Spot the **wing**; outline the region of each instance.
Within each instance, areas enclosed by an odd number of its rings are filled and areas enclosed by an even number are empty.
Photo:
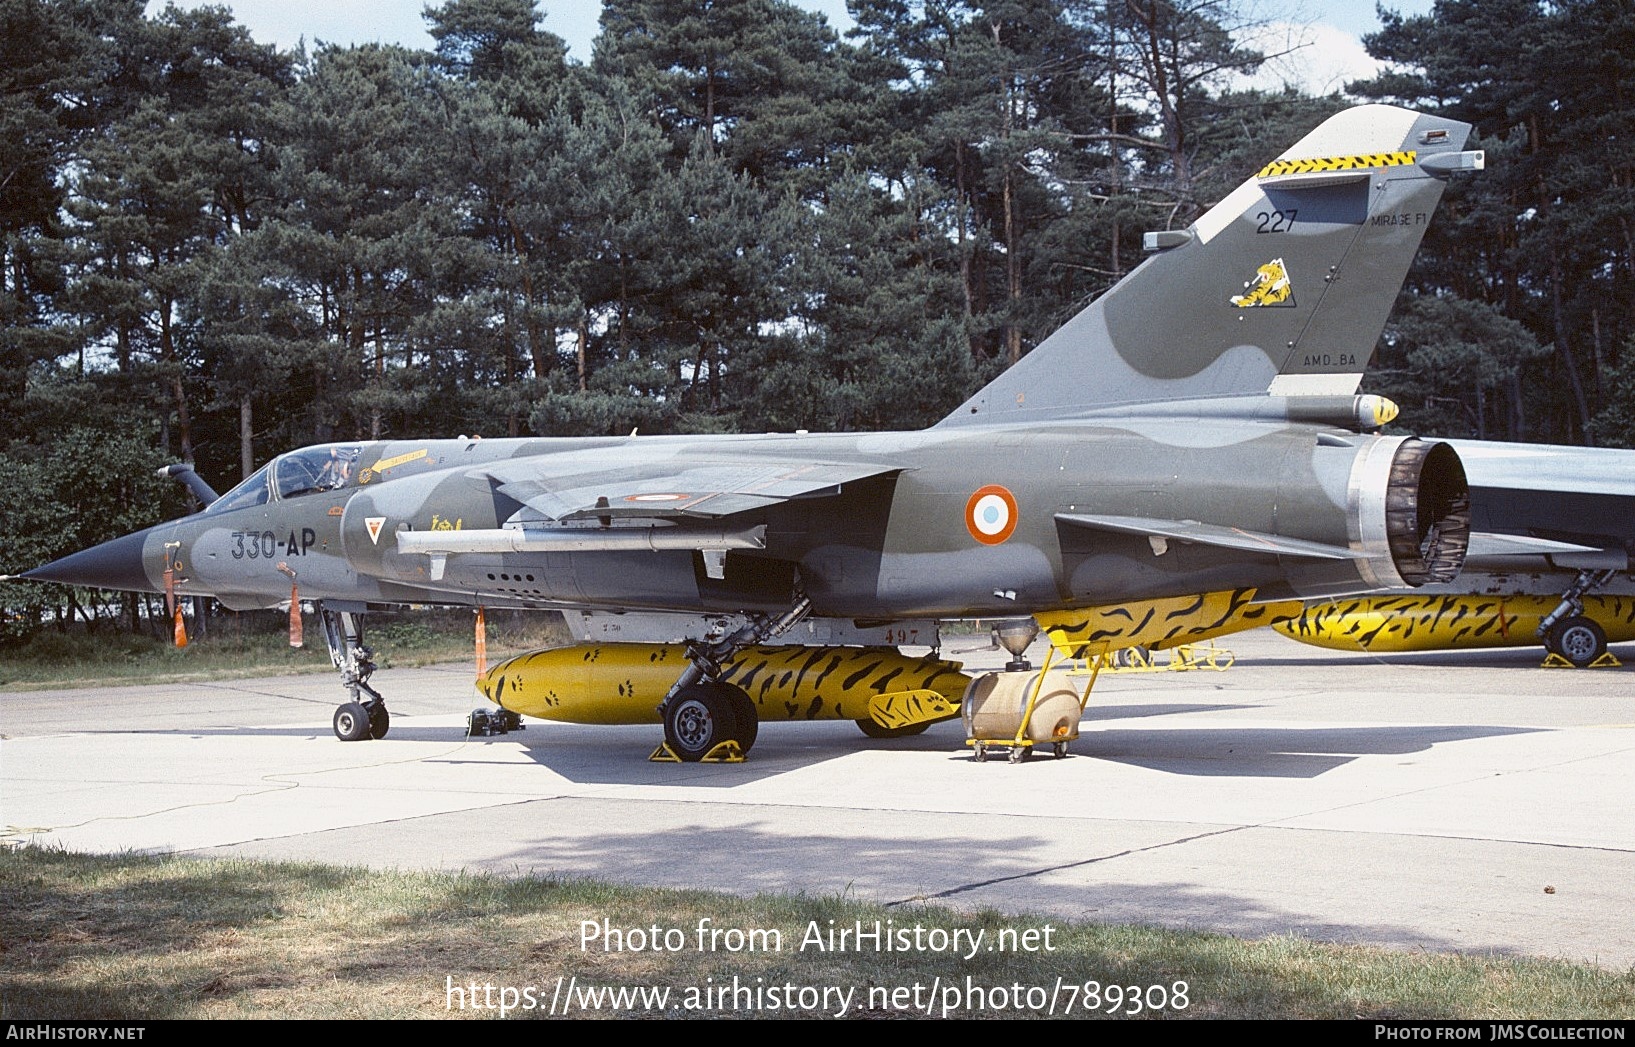
[[[1124,516],[1058,513],[1054,519],[1070,525],[1104,531],[1188,542],[1277,556],[1317,559],[1364,559],[1366,554],[1349,549],[1311,541],[1186,520],[1182,521]]]
[[[1472,557],[1546,555],[1555,568],[1628,570],[1630,549],[1635,549],[1635,450],[1449,440],[1464,464],[1471,492],[1473,523]]]
[[[560,522],[602,518],[717,519],[795,499],[838,494],[846,483],[901,471],[901,466],[878,463],[850,463],[752,458],[695,462],[673,459],[636,462],[582,462],[569,465],[547,458],[529,458],[500,463],[483,471],[504,495],[522,503],[543,517]]]

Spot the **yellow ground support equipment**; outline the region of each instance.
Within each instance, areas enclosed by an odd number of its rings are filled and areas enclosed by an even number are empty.
[[[1055,652],[1054,646],[1047,653],[1044,666],[1040,670],[1022,669],[983,674],[971,683],[965,693],[962,713],[968,741],[977,762],[985,761],[991,748],[1008,749],[1012,764],[1030,759],[1035,745],[1051,745],[1057,759],[1066,755],[1068,743],[1077,738],[1079,723],[1106,652],[1093,659],[1087,671],[1051,670]],[[1085,681],[1081,692],[1077,686],[1080,679]]]

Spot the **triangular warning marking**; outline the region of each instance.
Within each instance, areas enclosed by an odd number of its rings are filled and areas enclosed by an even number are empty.
[[[386,517],[371,517],[364,520],[365,524],[373,544],[378,544],[378,539],[386,520]]]

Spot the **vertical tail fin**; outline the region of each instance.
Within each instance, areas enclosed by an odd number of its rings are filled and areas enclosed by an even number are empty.
[[[1251,395],[1354,394],[1451,170],[1481,167],[1481,153],[1460,153],[1471,126],[1386,105],[1366,105],[1332,116],[1182,231],[1148,234],[1150,258],[939,424],[1029,420],[1068,416],[1118,404]]]

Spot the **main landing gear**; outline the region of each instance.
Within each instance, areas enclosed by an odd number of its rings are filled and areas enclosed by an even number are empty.
[[[758,736],[758,715],[750,698],[741,688],[718,681],[701,679],[674,694],[666,704],[664,712],[665,744],[683,762],[696,762],[706,758],[721,742],[730,741],[737,746],[737,755],[747,754]]]
[[[753,746],[758,734],[758,715],[753,702],[743,690],[720,680],[721,666],[738,651],[785,632],[807,615],[811,606],[810,599],[800,594],[790,609],[777,617],[759,616],[728,637],[687,643],[689,663],[658,708],[664,723],[665,745],[656,750],[652,759],[686,762],[741,760]]]
[[[1607,654],[1607,642],[1604,630],[1594,621],[1584,615],[1583,597],[1612,578],[1617,573],[1612,568],[1597,572],[1582,570],[1562,598],[1561,602],[1540,624],[1539,632],[1549,653],[1579,668],[1588,667]]]
[[[376,666],[372,659],[372,650],[363,644],[363,614],[320,607],[323,629],[332,662],[341,673],[343,685],[349,690],[350,700],[336,708],[332,723],[334,733],[342,742],[384,738],[390,728],[390,717],[382,696],[367,683]]]
[[[1555,624],[1546,637],[1547,650],[1580,668],[1589,666],[1607,653],[1607,642],[1604,630],[1595,621],[1580,615],[1565,618]]]

